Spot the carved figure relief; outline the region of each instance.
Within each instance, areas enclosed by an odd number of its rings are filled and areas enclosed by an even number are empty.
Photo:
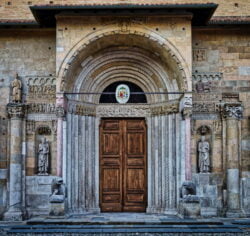
[[[210,92],[211,86],[211,82],[204,82],[200,79],[196,84],[195,86],[196,92],[200,93],[204,92],[202,93],[207,92],[205,93]]]
[[[210,160],[209,155],[210,147],[208,141],[205,140],[205,136],[203,135],[202,134],[201,139],[198,144],[199,162],[199,172],[202,173],[208,173],[210,170]]]
[[[20,81],[18,75],[17,72],[14,80],[13,80],[11,84],[12,88],[12,102],[17,103],[21,103],[22,99],[22,84],[21,79]]]
[[[60,203],[64,202],[64,198],[66,197],[65,194],[66,196],[65,186],[63,182],[63,179],[61,178],[56,178],[58,179],[53,179],[51,186],[51,193],[52,193],[50,197],[50,202],[53,203]]]
[[[40,145],[39,143],[38,152],[38,175],[48,175],[49,161],[49,152],[50,154],[49,144],[46,138],[42,138]]]
[[[52,77],[35,77],[33,78],[27,78],[28,92],[28,99],[35,99],[39,98],[50,99],[54,99],[56,96],[56,78]]]
[[[207,60],[206,59],[206,50],[204,49],[194,49],[193,52],[193,60],[198,62],[203,61]]]

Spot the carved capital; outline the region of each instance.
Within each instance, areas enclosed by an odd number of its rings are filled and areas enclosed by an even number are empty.
[[[228,118],[241,119],[243,116],[243,108],[241,104],[237,103],[233,104],[225,104],[223,108],[223,116],[224,118]]]
[[[26,106],[23,104],[14,103],[11,103],[7,104],[7,112],[9,117],[12,118],[18,118],[20,119],[24,117],[26,112]]]
[[[182,115],[183,119],[191,118],[192,114],[192,108],[184,108],[182,111]]]
[[[63,107],[60,106],[56,108],[56,116],[59,118],[64,118],[66,114],[66,113]]]

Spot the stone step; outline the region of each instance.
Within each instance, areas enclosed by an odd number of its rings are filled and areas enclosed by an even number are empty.
[[[76,220],[67,220],[69,219],[63,220],[31,220],[27,221],[27,225],[40,225],[44,224],[47,225],[51,224],[64,225],[87,225],[85,224],[92,225],[99,224],[104,225],[102,224],[119,225],[135,225],[133,224],[139,225],[143,225],[147,224],[156,225],[223,225],[223,222],[219,221],[208,221],[188,220],[181,220],[183,219],[175,220],[167,220],[163,219],[161,222],[161,219],[160,219],[156,221],[138,221],[134,220],[134,219],[130,221],[127,219],[123,221],[106,221],[108,220],[104,218],[102,219],[92,219],[92,221]]]
[[[231,229],[225,228],[219,228],[213,229],[215,228],[208,229],[210,228],[202,229],[180,228],[99,228],[91,229],[93,228],[85,229],[66,229],[56,228],[54,229],[11,229],[6,232],[9,234],[26,233],[34,233],[32,234],[39,233],[47,234],[62,233],[85,233],[83,234],[90,233],[113,233],[111,234],[118,233],[243,233],[243,230],[242,230],[238,228],[229,228]]]
[[[223,234],[227,235],[231,234],[244,235],[244,230],[241,229],[245,227],[250,227],[250,225],[239,225],[241,226],[231,224],[213,225],[206,224],[204,225],[180,225],[176,224],[172,225],[156,224],[143,224],[126,225],[122,224],[118,225],[95,224],[91,225],[61,225],[53,224],[48,225],[43,224],[39,225],[11,225],[1,226],[1,230],[4,230],[8,234],[16,235],[17,234],[54,234],[58,233],[67,234],[122,234],[126,233],[127,234],[135,233],[142,234],[147,233],[152,235],[156,233],[160,234],[169,233],[177,233],[198,234],[196,233]]]

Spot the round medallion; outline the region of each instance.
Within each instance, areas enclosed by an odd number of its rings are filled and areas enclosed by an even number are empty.
[[[116,98],[117,102],[123,104],[127,103],[130,97],[130,90],[128,86],[124,84],[121,84],[117,86],[116,91]]]

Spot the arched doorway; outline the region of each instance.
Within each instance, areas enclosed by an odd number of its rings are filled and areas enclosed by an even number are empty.
[[[178,189],[185,177],[185,157],[186,153],[185,146],[186,132],[185,121],[183,121],[180,108],[183,104],[183,94],[163,92],[180,92],[185,86],[185,82],[182,78],[182,71],[168,52],[159,50],[160,46],[149,39],[138,35],[121,35],[105,36],[94,41],[75,58],[67,72],[68,81],[64,80],[63,88],[67,95],[67,116],[63,135],[65,142],[64,148],[65,152],[64,157],[65,164],[64,173],[68,190],[68,210],[73,213],[100,212],[100,145],[101,141],[99,135],[100,125],[103,120],[116,120],[123,129],[127,129],[128,121],[145,120],[146,134],[146,159],[147,167],[146,172],[147,200],[143,207],[150,213],[176,213],[178,198]],[[130,103],[126,104],[108,103],[100,103],[103,91],[111,86],[122,81],[133,84],[145,92],[145,99],[148,103]]]

